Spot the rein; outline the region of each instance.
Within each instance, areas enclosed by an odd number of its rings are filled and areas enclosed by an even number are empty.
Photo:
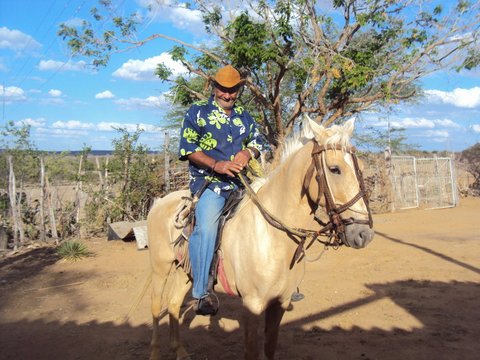
[[[316,241],[324,244],[326,248],[330,246],[337,248],[341,245],[345,244],[345,225],[356,223],[363,224],[368,224],[372,229],[373,223],[363,178],[356,155],[356,151],[354,147],[348,147],[345,149],[338,145],[319,145],[317,141],[314,141],[314,147],[312,151],[312,162],[307,171],[303,185],[302,194],[306,193],[314,173],[316,169],[316,178],[318,186],[318,194],[315,203],[318,209],[322,195],[325,199],[327,213],[329,217],[329,221],[325,224],[315,218],[323,227],[318,230],[311,230],[292,227],[285,224],[262,205],[257,195],[248,182],[244,175],[240,172],[238,175],[242,183],[245,187],[250,197],[269,224],[297,238],[298,247],[292,260],[292,265],[301,259],[305,255],[305,251]],[[325,172],[326,165],[325,158],[325,152],[328,150],[343,150],[351,154],[353,161],[355,172],[360,189],[356,196],[344,204],[337,207],[330,189]],[[368,211],[368,220],[359,220],[352,218],[345,219],[340,215],[361,199],[364,201]],[[327,240],[321,240],[318,236],[324,236],[328,238]]]

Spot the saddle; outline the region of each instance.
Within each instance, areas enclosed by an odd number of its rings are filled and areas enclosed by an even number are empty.
[[[191,266],[188,249],[188,241],[190,236],[193,231],[195,223],[195,208],[199,198],[199,194],[192,197],[183,197],[181,202],[177,208],[174,220],[174,224],[178,229],[182,229],[182,232],[174,242],[174,251],[176,258],[176,262],[177,268],[182,267],[189,277],[192,279]],[[234,216],[235,210],[246,193],[245,189],[237,189],[231,192],[225,203],[220,216],[213,259],[211,265],[209,274],[208,291],[213,293],[213,288],[219,279],[226,292],[233,295],[233,292],[226,281],[222,263],[222,257],[219,251],[223,234],[223,230],[226,222]]]

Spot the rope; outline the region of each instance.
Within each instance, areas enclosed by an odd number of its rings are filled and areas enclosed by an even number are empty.
[[[245,187],[252,201],[256,204],[260,211],[264,216],[267,221],[273,226],[290,234],[297,236],[301,238],[305,238],[310,235],[314,235],[319,232],[312,230],[299,229],[286,225],[279,219],[265,208],[261,203],[257,195],[248,182],[243,174],[239,173],[238,175],[242,183]]]

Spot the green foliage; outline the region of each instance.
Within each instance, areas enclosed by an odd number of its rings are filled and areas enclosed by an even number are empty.
[[[466,169],[474,178],[474,182],[470,187],[475,190],[477,194],[480,194],[480,143],[476,143],[476,144],[463,151],[460,155],[459,161],[464,164]]]
[[[217,5],[216,4],[211,12],[205,12],[202,14],[205,27],[207,31],[207,32],[211,33],[214,28],[218,27],[222,18],[221,12],[221,8]]]
[[[94,186],[87,190],[89,197],[86,207],[86,223],[89,227],[90,232],[97,233],[105,231],[105,226],[107,222],[139,220],[144,219],[154,198],[162,194],[163,188],[163,179],[160,175],[160,164],[154,155],[150,155],[147,147],[139,143],[139,138],[143,130],[137,128],[133,133],[124,128],[115,128],[120,135],[112,141],[114,149],[113,155],[110,159],[106,168],[109,175],[107,184],[102,187]]]
[[[11,121],[0,128],[0,147],[2,150],[0,157],[3,161],[0,161],[0,187],[6,189],[8,186],[7,182],[9,170],[7,164],[7,160],[8,156],[12,156],[12,160],[17,182],[20,187],[25,183],[38,178],[39,171],[37,166],[39,153],[36,149],[36,146],[31,139],[30,132],[31,127],[27,125],[17,126]]]
[[[244,12],[228,11],[228,4],[221,7],[216,1],[191,1],[187,7],[200,11],[207,31],[217,39],[213,46],[186,44],[178,38],[172,42],[182,45],[172,47],[171,56],[190,70],[189,77],[172,79],[170,71],[162,64],[157,67],[157,74],[162,80],[172,83],[171,98],[177,106],[172,113],[172,122],[178,123],[178,109],[206,96],[206,78],[222,65],[229,63],[237,67],[248,80],[242,97],[245,106],[257,118],[268,141],[274,146],[278,145],[302,114],[307,113],[326,126],[367,110],[378,110],[387,105],[400,103],[419,96],[419,82],[426,74],[445,69],[468,70],[476,68],[480,63],[478,3],[460,0],[456,4],[405,0],[391,1],[333,0],[334,13],[314,0],[247,1]],[[143,39],[136,39],[134,35],[139,18],[134,15],[118,18],[110,1],[101,1],[99,8],[92,12],[93,22],[112,20],[110,24],[100,28],[111,28],[95,32],[96,27],[87,22],[80,28],[61,26],[59,33],[68,43],[74,55],[83,55],[93,58],[96,65],[104,64],[112,53],[134,46],[139,46],[152,39],[171,38],[161,34],[154,34]]]
[[[229,55],[231,61],[239,67],[246,67],[259,68],[267,61],[271,59],[273,55],[270,48],[267,43],[268,35],[265,24],[256,23],[251,20],[247,13],[241,13],[227,28],[227,35],[231,37],[232,41],[226,44],[225,49]]]
[[[73,262],[79,261],[86,257],[90,257],[93,256],[93,253],[89,251],[86,245],[77,241],[65,241],[60,244],[57,248],[57,253],[63,260]]]

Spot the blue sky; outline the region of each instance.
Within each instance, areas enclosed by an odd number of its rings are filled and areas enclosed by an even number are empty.
[[[92,20],[88,11],[97,4],[97,0],[0,0],[0,92],[2,111],[2,124],[9,120],[19,124],[31,124],[31,137],[39,149],[48,151],[79,150],[86,145],[98,150],[112,149],[111,140],[119,134],[111,126],[122,127],[134,131],[138,124],[144,131],[139,141],[154,150],[160,149],[163,142],[164,114],[170,108],[163,95],[169,88],[152,75],[158,61],[170,61],[167,53],[174,43],[160,39],[123,53],[114,54],[107,67],[95,71],[87,65],[87,59],[72,58],[65,43],[56,35],[60,22],[75,24],[84,19]],[[460,151],[480,141],[480,71],[460,73],[437,73],[425,79],[423,84],[426,94],[416,105],[399,105],[394,112],[387,114],[365,115],[356,125],[360,131],[365,124],[385,128],[387,123],[407,129],[408,141],[421,146],[422,150],[435,150]],[[199,12],[185,8],[161,7],[140,28],[140,37],[156,33],[163,33],[187,42],[198,44],[205,39]],[[116,0],[118,15],[127,15],[135,11],[145,15],[148,6],[156,0]],[[178,74],[182,69],[170,60],[171,68]]]

